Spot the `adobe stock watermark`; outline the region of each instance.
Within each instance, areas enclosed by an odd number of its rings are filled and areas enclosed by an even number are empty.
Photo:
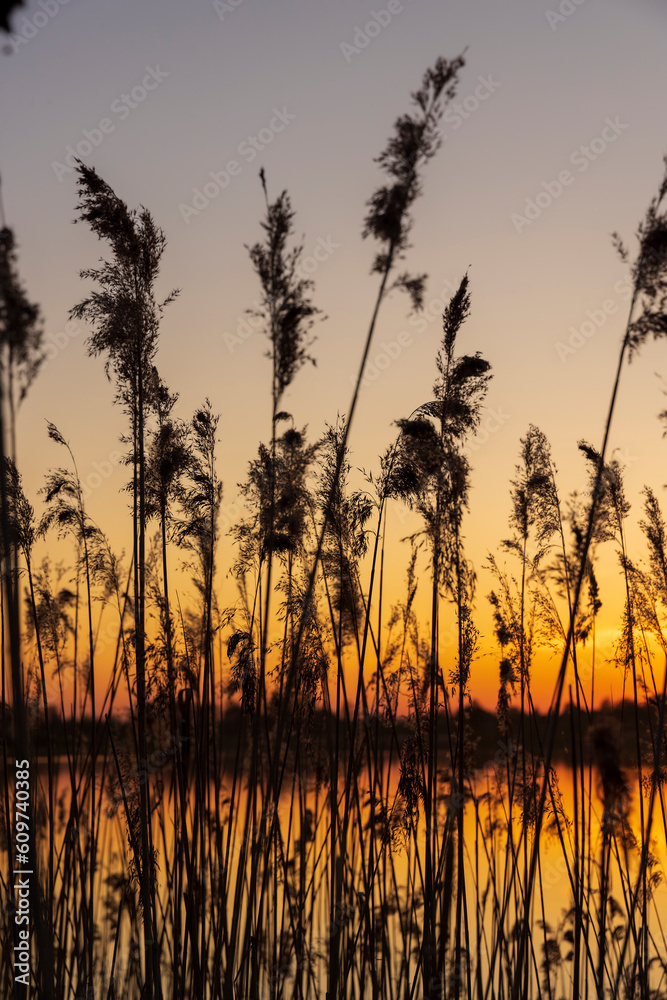
[[[462,450],[462,454],[467,458],[470,458],[483,448],[492,436],[499,432],[511,418],[512,415],[504,412],[501,406],[498,409],[488,408],[480,422],[480,426],[475,436],[467,439],[465,445]]]
[[[303,280],[310,278],[318,269],[320,265],[329,259],[340,246],[330,235],[325,238],[318,237],[312,249],[311,253],[301,257],[295,271],[296,277]],[[259,315],[248,312],[241,316],[237,317],[236,332],[232,333],[227,332],[223,334],[223,340],[229,352],[233,353],[239,347],[265,326],[265,320]],[[260,303],[255,299],[254,308],[257,314],[261,309]]]
[[[393,362],[399,358],[405,349],[411,346],[414,342],[414,337],[406,330],[399,332],[395,340],[381,341],[380,350],[370,359],[366,361],[360,385],[366,387],[376,380],[382,372],[387,370]],[[358,376],[350,373],[349,380],[352,385],[356,386]]]
[[[381,341],[380,350],[367,360],[362,374],[361,387],[367,387],[379,378],[404,351],[414,343],[414,336],[409,330],[402,330],[396,338],[389,341]],[[443,312],[447,304],[457,289],[448,279],[443,285],[438,296],[430,300],[419,313],[412,314],[408,320],[408,325],[419,333],[423,333],[431,323],[442,318]],[[351,385],[356,386],[357,373],[350,373],[349,380]]]
[[[233,13],[245,0],[213,0],[213,9],[215,10],[220,21],[224,21],[225,14]]]
[[[209,181],[205,182],[202,188],[197,187],[192,189],[193,197],[191,204],[180,202],[178,208],[184,223],[189,224],[192,218],[198,216],[224,190],[230,185],[232,178],[240,175],[245,165],[234,159],[230,159],[220,171],[209,171]],[[285,105],[281,109],[273,107],[273,115],[267,125],[259,130],[256,135],[248,135],[237,147],[236,153],[248,164],[252,163],[260,153],[273,142],[274,138],[286,128],[296,119],[296,115],[289,113]]]
[[[161,70],[159,64],[154,67],[147,66],[141,82],[133,87],[129,92],[122,94],[111,103],[109,111],[117,120],[107,117],[100,119],[96,127],[81,130],[83,138],[74,145],[67,145],[63,162],[52,160],[51,167],[60,182],[77,168],[76,159],[84,160],[104,141],[105,137],[116,130],[118,122],[127,119],[146,99],[151,91],[157,89],[164,80],[170,76],[169,72]]]
[[[628,275],[614,284],[613,288],[617,298],[609,298],[604,300],[598,309],[586,310],[586,318],[578,327],[573,325],[569,327],[569,336],[566,342],[558,341],[553,345],[560,360],[564,363],[591,339],[598,331],[604,327],[608,319],[619,311],[619,302],[628,302],[632,295],[633,285],[631,276]]]
[[[104,625],[99,627],[95,636],[94,651],[96,655],[100,655],[114,649],[122,644],[123,633],[121,630],[120,620],[106,621]]]
[[[218,514],[218,525],[220,533],[227,531],[233,527],[241,518],[243,514],[243,506],[239,501],[235,500],[230,503],[221,503]]]
[[[61,351],[65,350],[73,338],[80,336],[83,331],[82,326],[75,321],[70,320],[65,325],[64,330],[53,333],[49,333],[45,335],[42,346],[44,361],[52,361]]]
[[[371,11],[369,20],[362,26],[355,26],[352,43],[342,41],[339,46],[345,60],[349,65],[355,55],[360,55],[370,44],[392,21],[394,17],[403,12],[405,8],[401,0],[388,0],[386,7]]]
[[[443,122],[451,126],[451,131],[457,131],[479,108],[486,100],[500,88],[501,83],[493,79],[492,74],[485,77],[479,75],[478,83],[473,92],[462,100],[454,102],[448,107],[443,116]],[[447,132],[443,132],[442,137],[444,141],[448,138]]]
[[[38,5],[40,9],[30,16],[23,16],[18,32],[13,32],[9,35],[7,45],[3,47],[8,54],[11,50],[14,54],[23,46],[33,39],[59,12],[62,7],[68,4],[71,0],[39,0]]]
[[[545,12],[545,16],[550,26],[552,31],[556,30],[558,25],[568,20],[583,4],[586,0],[561,0],[557,10],[549,9]]]
[[[124,457],[122,453],[114,450],[101,462],[93,462],[92,465],[94,471],[89,473],[81,480],[82,496],[84,500],[89,498],[93,492],[97,489],[107,480],[111,477],[116,468],[124,462]]]
[[[533,198],[526,199],[522,214],[513,212],[509,218],[518,234],[525,229],[530,226],[574,183],[576,176],[571,170],[565,169],[560,171],[555,179],[548,181],[542,180],[541,189]],[[586,145],[581,145],[570,154],[569,161],[581,174],[606,151],[629,126],[617,118],[606,118],[602,132]]]

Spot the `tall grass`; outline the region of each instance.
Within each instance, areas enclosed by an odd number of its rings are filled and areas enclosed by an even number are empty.
[[[498,698],[496,716],[480,714],[469,694],[480,646],[478,578],[464,546],[472,472],[466,445],[478,430],[492,367],[480,354],[459,352],[473,298],[467,274],[444,311],[432,396],[396,423],[395,441],[364,480],[352,466],[353,427],[365,364],[388,294],[406,290],[412,309],[421,309],[426,277],[399,270],[409,250],[413,208],[440,143],[439,122],[464,66],[462,57],[429,68],[377,161],[386,178],[369,200],[363,233],[378,245],[370,270],[378,279],[352,401],[317,438],[284,409],[285,394],[314,350],[315,286],[301,277],[292,203],[286,191],[271,200],[265,175],[259,175],[266,206],[261,239],[248,250],[261,292],[257,316],[267,336],[270,425],[241,487],[245,512],[233,528],[234,562],[223,565],[219,518],[223,486],[216,455],[220,419],[207,399],[187,418],[157,369],[162,303],[157,291],[166,238],[146,209],[131,211],[93,169],[79,163],[77,217],[103,241],[109,257],[81,275],[91,288],[71,313],[90,324],[89,353],[103,358],[125,416],[132,540],[127,566],[90,517],[72,448],[54,424],[47,431],[66,463],[46,473],[39,514],[24,492],[14,434],[17,404],[39,369],[41,326],[19,283],[13,235],[4,229],[0,246],[0,399],[2,554],[2,990],[22,995],[13,978],[16,900],[11,876],[15,828],[13,760],[31,760],[32,970],[34,996],[122,998],[456,998],[667,997],[667,949],[660,852],[667,837],[663,751],[666,695],[667,529],[654,493],[644,493],[645,563],[630,551],[623,469],[606,451],[625,358],[665,331],[667,236],[664,181],[639,230],[633,296],[601,447],[579,443],[591,482],[586,496],[562,497],[548,440],[536,425],[529,426],[508,484],[509,535],[487,559],[494,590],[488,595],[498,649]],[[614,545],[625,592],[615,657],[624,677],[624,701],[615,713],[596,703],[598,551]],[[541,713],[532,697],[535,663],[556,649],[560,662],[550,710]],[[409,505],[417,521],[406,552],[386,544],[388,509]],[[390,563],[407,556],[406,594],[387,594]],[[44,538],[70,554],[71,567],[36,558]],[[229,608],[220,604],[220,582],[228,570],[239,594]],[[420,579],[428,590],[426,624],[416,614]]]

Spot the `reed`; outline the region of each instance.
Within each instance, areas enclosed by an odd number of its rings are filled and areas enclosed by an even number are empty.
[[[646,552],[634,551],[622,467],[607,451],[624,362],[650,338],[664,336],[667,276],[666,180],[643,218],[632,270],[634,289],[601,447],[579,442],[586,492],[564,497],[547,438],[535,424],[526,429],[507,483],[508,532],[486,562],[498,666],[497,712],[484,714],[471,700],[471,682],[483,644],[477,574],[465,546],[472,475],[469,444],[479,428],[491,373],[490,361],[460,345],[471,333],[471,286],[466,273],[445,309],[431,393],[397,424],[394,441],[369,474],[355,468],[354,429],[365,364],[390,291],[407,292],[410,308],[421,310],[427,276],[400,269],[409,252],[413,210],[440,142],[439,123],[465,65],[460,57],[430,67],[376,162],[384,178],[367,204],[362,234],[376,243],[370,270],[376,281],[368,327],[360,338],[359,375],[345,412],[316,434],[285,409],[288,391],[314,353],[313,325],[321,320],[313,282],[302,279],[293,205],[286,191],[272,199],[262,170],[265,216],[248,256],[261,290],[256,315],[266,337],[269,423],[241,486],[243,513],[230,532],[235,554],[228,565],[220,524],[224,472],[217,457],[218,436],[228,432],[208,398],[188,416],[157,370],[162,310],[157,284],[167,238],[146,209],[131,210],[91,168],[79,163],[77,217],[105,244],[107,258],[81,275],[92,288],[71,314],[90,324],[89,353],[103,359],[125,417],[131,551],[128,566],[90,516],[73,449],[53,423],[46,428],[65,464],[46,471],[39,515],[26,494],[14,441],[18,403],[40,368],[40,315],[20,287],[13,233],[0,238],[0,485],[2,596],[1,980],[3,993],[23,995],[12,979],[16,904],[10,877],[16,820],[12,761],[30,759],[34,996],[185,1000],[298,997],[480,1000],[667,997],[665,898],[661,864],[667,832],[664,792],[667,633],[667,528],[655,493],[645,490],[640,521]],[[614,655],[624,679],[624,698],[617,708],[598,704],[600,555],[613,548],[624,593]],[[555,689],[547,712],[535,705],[534,679],[547,656],[557,656]],[[414,528],[400,549],[389,540],[388,511],[409,506]],[[403,596],[388,585],[396,562],[407,563]],[[225,572],[235,583],[236,597],[227,607],[220,596]],[[46,540],[63,558],[39,558]]]

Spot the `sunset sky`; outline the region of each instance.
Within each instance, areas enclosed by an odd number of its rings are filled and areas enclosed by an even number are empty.
[[[271,196],[288,188],[315,285],[315,301],[328,318],[316,326],[315,365],[300,371],[283,405],[315,436],[348,409],[377,285],[369,272],[375,247],[360,238],[366,202],[381,178],[374,161],[429,63],[467,51],[458,97],[445,117],[443,148],[427,170],[406,267],[429,274],[426,315],[410,322],[406,297],[395,295],[382,312],[350,441],[353,465],[378,471],[378,456],[396,436],[394,423],[431,397],[442,305],[468,269],[473,309],[459,349],[482,352],[494,369],[479,441],[472,444],[473,492],[465,529],[469,553],[479,572],[478,603],[483,652],[474,669],[472,694],[490,708],[495,703],[498,670],[486,597],[492,583],[481,564],[507,534],[508,485],[527,426],[536,423],[551,441],[563,495],[586,488],[587,474],[575,445],[583,437],[599,447],[629,302],[628,269],[614,253],[609,234],[618,230],[628,244],[662,176],[667,140],[666,6],[662,0],[448,0],[307,3],[303,0],[202,0],[198,3],[32,0],[13,15],[13,32],[0,59],[0,168],[5,216],[19,243],[21,275],[31,299],[42,303],[49,356],[20,413],[19,459],[28,495],[37,507],[45,470],[64,459],[45,431],[48,418],[72,444],[84,482],[111,473],[89,496],[89,509],[119,549],[129,547],[130,523],[118,494],[126,473],[118,467],[119,437],[126,427],[100,360],[87,357],[84,326],[66,328],[69,310],[89,288],[77,275],[106,252],[83,226],[71,226],[76,198],[73,152],[93,166],[130,206],[145,204],[168,237],[160,289],[182,291],[165,315],[157,364],[186,418],[208,396],[220,418],[219,470],[224,482],[223,526],[235,519],[237,488],[260,441],[270,437],[270,370],[262,335],[243,336],[245,313],[259,293],[244,245],[259,239],[264,203],[257,172],[264,166]],[[624,373],[610,445],[625,462],[631,512],[630,555],[641,556],[639,492],[645,483],[663,497],[665,443],[657,414],[666,407],[660,375],[667,377],[664,344],[649,345]],[[391,551],[387,601],[400,597],[409,549],[399,541],[417,525],[397,507],[389,512]],[[601,563],[603,643],[620,619],[622,594],[611,549]],[[533,683],[543,705],[550,699],[554,664],[541,667]],[[234,584],[225,577],[231,551],[226,541],[221,552],[220,601],[234,600]],[[608,669],[598,695],[609,691],[614,669]],[[55,560],[71,556],[52,547]]]

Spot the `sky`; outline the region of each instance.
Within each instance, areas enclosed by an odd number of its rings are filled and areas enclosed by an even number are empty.
[[[521,439],[532,422],[551,440],[563,495],[586,486],[586,471],[575,444],[583,437],[599,447],[629,301],[627,270],[610,245],[613,230],[629,242],[660,181],[667,149],[665,36],[667,9],[661,0],[476,0],[307,3],[303,0],[214,2],[31,0],[16,13],[0,64],[0,169],[5,217],[19,243],[21,274],[30,296],[42,304],[49,355],[19,414],[19,460],[28,494],[36,505],[45,470],[63,459],[45,431],[48,418],[70,442],[89,493],[88,508],[119,548],[129,544],[129,521],[117,492],[123,483],[119,438],[125,427],[100,360],[87,356],[84,325],[67,326],[68,312],[88,291],[78,274],[104,251],[83,225],[72,226],[76,196],[73,154],[92,165],[130,206],[145,205],[168,236],[160,288],[181,290],[162,322],[158,365],[186,417],[208,396],[220,418],[219,463],[224,484],[223,527],[236,518],[237,488],[259,443],[270,435],[270,372],[264,338],[243,324],[259,293],[245,246],[259,239],[263,200],[258,173],[264,167],[271,196],[289,190],[318,305],[328,317],[316,326],[315,364],[300,371],[284,405],[315,436],[348,409],[377,286],[370,269],[375,247],[360,238],[366,201],[380,181],[376,158],[428,65],[467,50],[458,95],[445,117],[442,149],[427,169],[405,266],[429,274],[425,315],[411,321],[405,296],[395,295],[383,307],[350,440],[353,465],[378,471],[378,456],[396,436],[394,422],[430,398],[443,302],[468,271],[473,312],[461,336],[461,349],[487,357],[494,370],[479,438],[471,446],[473,488],[466,528],[468,551],[479,571],[479,620],[484,646],[473,680],[473,694],[490,707],[497,688],[497,655],[492,648],[484,558],[507,535],[508,489]],[[646,483],[662,494],[664,445],[657,415],[662,409],[663,344],[648,345],[624,373],[610,445],[624,463],[634,522],[639,521],[639,492]],[[416,523],[398,508],[388,515],[393,560],[387,583],[398,593],[409,555],[400,540]],[[603,632],[617,622],[622,600],[612,553],[605,557]],[[545,702],[553,686],[554,666],[547,663],[533,683]],[[629,535],[631,553],[642,554],[639,532]],[[618,692],[618,677],[609,669],[608,688]],[[234,592],[222,571],[221,592]]]

